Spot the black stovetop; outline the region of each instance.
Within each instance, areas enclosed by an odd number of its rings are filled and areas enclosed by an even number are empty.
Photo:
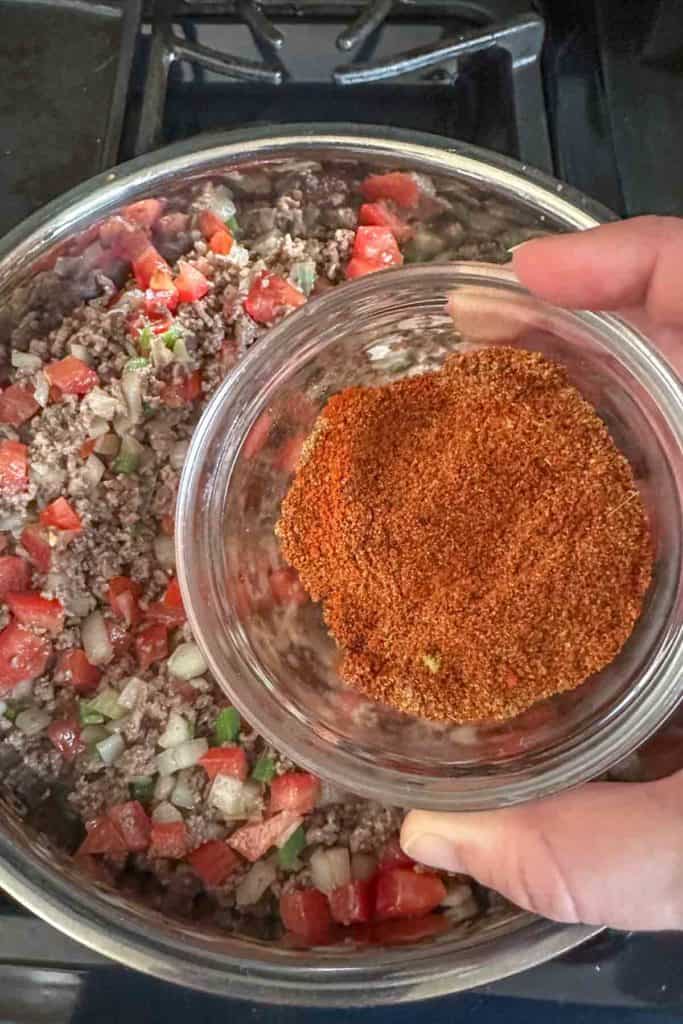
[[[203,132],[258,123],[356,121],[430,131],[505,153],[564,179],[621,214],[683,214],[683,132],[683,20],[679,0],[556,0],[370,0],[241,0],[0,0],[0,234],[53,197],[102,169],[163,144]],[[469,996],[436,1001],[429,1006],[429,1020],[466,1019],[475,1013],[482,1024],[504,1013],[507,1022],[563,1019],[599,1024],[601,1008],[615,1008],[624,1023],[630,1010],[683,1012],[683,938],[674,935],[630,936],[607,934],[570,955]],[[178,990],[109,964],[35,919],[0,902],[0,1021],[124,1020],[147,1008],[143,1020],[217,1019],[225,1013],[225,1002]],[[228,1011],[257,1022],[290,1022],[295,1012],[234,1005]],[[411,1008],[369,1011],[374,1020],[396,1024],[422,1014]],[[343,1014],[296,1012],[298,1020],[337,1021]]]

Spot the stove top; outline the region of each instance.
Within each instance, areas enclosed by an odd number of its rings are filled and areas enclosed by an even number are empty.
[[[0,0],[0,70],[4,87],[0,101],[0,235],[54,196],[101,170],[166,143],[202,133],[259,123],[354,121],[429,131],[501,152],[564,179],[621,214],[683,214],[681,111],[683,107],[683,22],[677,0],[644,5],[640,0],[580,0],[539,3],[534,0],[159,0]],[[177,990],[109,964],[0,897],[0,1020],[125,1019],[144,999],[164,1021],[186,1008],[206,1020],[224,1011],[225,1003]],[[607,933],[575,953],[469,996],[435,1001],[430,1019],[451,1018],[455,1008],[486,1018],[485,1006],[506,1006],[506,1020],[517,1019],[508,999],[541,1001],[519,1012],[525,1024],[559,1014],[563,1003],[619,1008],[622,1022],[628,1009],[683,1009],[682,938],[674,935],[624,936]],[[250,1021],[290,1021],[295,1012],[249,1008]],[[416,1013],[408,1007],[391,1010],[393,1024]]]

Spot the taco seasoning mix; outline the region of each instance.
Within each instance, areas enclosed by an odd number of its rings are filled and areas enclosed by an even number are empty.
[[[601,418],[568,381],[564,369],[533,352],[497,347],[451,357],[440,371],[378,387],[349,388],[328,400],[310,437],[283,505],[277,529],[283,552],[313,599],[323,603],[325,621],[342,651],[341,675],[348,684],[371,698],[426,719],[460,722],[510,718],[539,700],[576,687],[612,661],[631,634],[651,578],[653,556],[647,517],[628,462],[615,446]]]

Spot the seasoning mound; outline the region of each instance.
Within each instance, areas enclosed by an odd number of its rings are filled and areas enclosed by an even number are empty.
[[[611,662],[631,634],[651,578],[653,556],[647,518],[628,462],[616,448],[598,414],[568,382],[564,369],[533,352],[497,347],[451,357],[440,371],[374,388],[350,388],[331,398],[322,412],[283,505],[277,530],[284,556],[295,568],[312,599],[323,602],[324,619],[342,651],[341,677],[370,698],[423,718],[459,722],[509,718],[549,695],[574,688]]]

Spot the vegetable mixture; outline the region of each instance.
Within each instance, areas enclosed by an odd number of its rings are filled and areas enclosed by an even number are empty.
[[[510,223],[495,202],[454,183],[401,172],[373,174],[300,163],[269,171],[234,171],[169,200],[151,198],[134,203],[66,248],[27,286],[30,312],[14,323],[0,401],[0,776],[3,792],[28,819],[72,854],[84,872],[164,911],[267,939],[288,933],[305,942],[326,943],[351,934],[356,941],[411,941],[477,915],[483,904],[467,880],[423,871],[402,854],[396,838],[402,812],[350,796],[296,768],[252,731],[214,684],[187,624],[174,567],[174,506],[183,459],[203,405],[245,349],[273,323],[336,283],[412,260],[454,257],[505,260],[508,247],[537,232],[532,224]],[[282,569],[271,577],[272,601],[281,604],[300,599],[297,577]]]

